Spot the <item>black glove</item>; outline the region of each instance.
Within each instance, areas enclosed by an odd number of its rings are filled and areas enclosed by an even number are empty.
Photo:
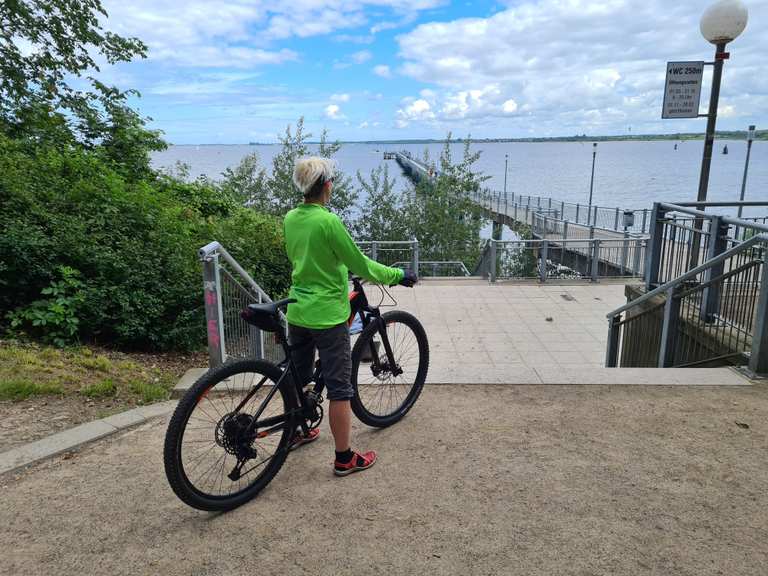
[[[400,280],[399,284],[406,287],[411,287],[418,282],[418,278],[416,274],[410,270],[404,270],[404,276],[402,280]]]

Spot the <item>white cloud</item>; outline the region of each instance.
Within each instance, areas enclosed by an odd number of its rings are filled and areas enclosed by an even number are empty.
[[[383,78],[391,78],[392,76],[390,68],[388,65],[378,65],[373,68],[373,73]]]
[[[363,122],[359,124],[358,128],[359,128],[363,129],[368,127],[369,125],[368,121],[363,121]]]
[[[698,23],[703,7],[700,2],[688,0],[672,3],[653,0],[522,0],[488,17],[425,23],[397,37],[402,62],[397,71],[415,80],[444,88],[433,107],[437,120],[490,119],[497,115],[508,115],[511,125],[523,130],[532,124],[542,132],[569,133],[573,127],[597,126],[626,130],[627,124],[649,126],[668,131],[686,129],[685,122],[660,121],[661,100],[663,96],[664,64],[667,60],[711,60],[713,48],[700,36]],[[761,95],[768,96],[768,75],[764,75],[764,55],[768,50],[768,38],[755,23],[768,21],[768,1],[750,2],[750,26],[729,48],[733,56],[727,63],[722,90],[724,118],[760,114]],[[709,70],[702,93],[702,109],[707,102]],[[702,130],[701,121],[691,120],[689,127]],[[498,93],[487,93],[487,86],[498,86]],[[754,97],[737,102],[743,93]]]
[[[325,107],[325,116],[330,119],[337,120],[344,118],[343,114],[342,114],[339,106],[335,104],[331,104]]]
[[[346,93],[343,93],[339,94],[332,94],[330,98],[332,100],[330,101],[339,102],[348,102],[350,99],[350,95]]]
[[[503,103],[502,107],[502,111],[506,114],[512,114],[516,112],[518,108],[517,102],[513,99],[508,99]]]
[[[351,55],[352,61],[357,64],[361,64],[373,58],[371,52],[367,50],[363,50],[355,53]]]
[[[149,58],[195,67],[250,66],[281,63],[296,58],[295,52],[269,49],[273,41],[297,37],[327,36],[344,29],[350,30],[368,24],[370,10],[388,9],[397,14],[411,14],[443,4],[442,0],[354,0],[347,2],[336,0],[293,0],[289,2],[277,2],[265,0],[186,0],[181,3],[175,0],[104,0],[107,28],[119,34],[140,37],[149,47]],[[355,39],[368,42],[367,36],[359,36]]]
[[[399,128],[404,128],[414,121],[422,121],[435,119],[435,115],[431,108],[430,104],[424,99],[406,99],[403,101],[404,107],[399,109],[396,114],[396,126]]]

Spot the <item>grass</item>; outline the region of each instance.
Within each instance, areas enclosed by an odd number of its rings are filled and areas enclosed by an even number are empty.
[[[0,340],[0,400],[19,401],[43,395],[60,395],[87,398],[120,407],[127,408],[140,404],[148,404],[167,399],[170,390],[183,369],[186,359],[182,359],[181,366],[174,358],[170,363],[159,356],[144,354],[134,355],[91,348],[84,346],[61,349],[33,344]]]
[[[130,390],[141,397],[141,403],[146,404],[168,399],[169,391],[166,387],[161,385],[139,381],[130,382]]]
[[[102,381],[85,387],[82,391],[84,395],[90,398],[102,398],[114,396],[117,392],[117,388],[115,382],[110,379],[106,379]]]
[[[15,379],[13,380],[4,380],[0,381],[0,400],[5,400],[20,401],[35,396],[59,395],[64,393],[64,388],[58,383],[49,382],[45,383],[39,383],[24,379]]]

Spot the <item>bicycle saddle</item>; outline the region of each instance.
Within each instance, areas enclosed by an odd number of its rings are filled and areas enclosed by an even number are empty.
[[[241,317],[247,322],[257,327],[262,330],[270,332],[275,332],[282,329],[279,316],[279,311],[291,303],[296,303],[295,299],[288,298],[279,301],[260,304],[249,304],[246,308],[241,311]]]

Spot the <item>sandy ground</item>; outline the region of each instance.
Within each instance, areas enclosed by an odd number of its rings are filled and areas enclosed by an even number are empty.
[[[160,456],[165,424],[161,419],[90,446],[77,454],[45,462],[21,473],[1,477],[0,574],[129,574],[133,575],[342,574],[710,575],[765,575],[768,550],[768,384],[736,388],[570,386],[429,386],[408,418],[383,432],[357,426],[356,446],[379,450],[381,460],[372,470],[339,480],[331,475],[332,444],[326,427],[320,440],[293,453],[275,480],[257,499],[230,513],[218,515],[191,510],[177,500],[166,484]]]

